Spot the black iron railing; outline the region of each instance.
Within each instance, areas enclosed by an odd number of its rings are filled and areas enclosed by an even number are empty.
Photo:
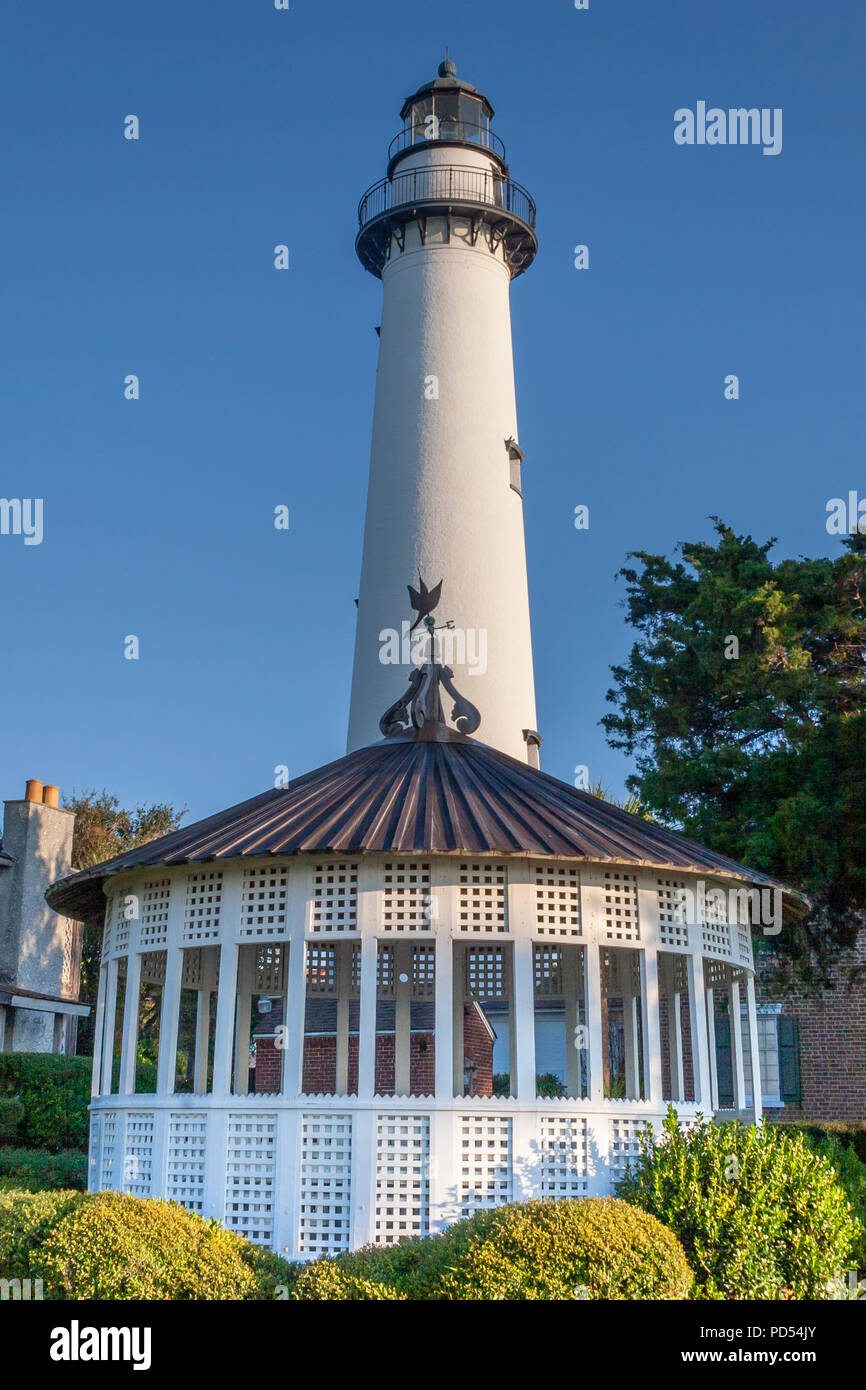
[[[391,142],[388,152],[389,161],[395,155],[413,147],[420,147],[428,144],[452,141],[477,145],[493,151],[505,160],[505,146],[501,139],[488,127],[469,122],[440,117],[437,124],[431,122],[430,126],[407,128],[401,131]]]
[[[493,170],[461,166],[434,165],[397,174],[391,179],[384,179],[367,190],[360,201],[358,215],[361,228],[385,213],[409,206],[437,203],[491,206],[510,213],[534,229],[536,217],[535,202],[522,186]]]

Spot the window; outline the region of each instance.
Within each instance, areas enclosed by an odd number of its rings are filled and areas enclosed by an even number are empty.
[[[763,1108],[776,1108],[786,1105],[798,1105],[800,1101],[799,1031],[797,1020],[781,1015],[781,1004],[758,1005],[757,1020],[759,1071],[761,1080],[762,1104]],[[743,1040],[745,1081],[747,1098],[750,1102],[753,1094],[751,1048],[746,1007],[743,1005]]]
[[[588,1062],[586,1021],[584,948],[578,945],[543,942],[533,946],[536,1072],[536,1092],[541,1096],[584,1098],[588,1096]]]

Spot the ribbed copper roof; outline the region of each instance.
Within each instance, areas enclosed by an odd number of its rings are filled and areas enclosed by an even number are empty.
[[[359,750],[296,779],[286,788],[270,789],[246,801],[52,885],[46,896],[52,908],[78,918],[101,917],[104,907],[102,883],[108,875],[132,868],[253,856],[311,854],[494,854],[620,862],[726,876],[755,884],[782,888],[775,880],[584,792],[472,739],[440,729],[394,738]],[[800,896],[786,891],[789,908],[796,908]]]

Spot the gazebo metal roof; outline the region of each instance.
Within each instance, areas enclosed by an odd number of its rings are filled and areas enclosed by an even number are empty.
[[[130,869],[268,856],[393,854],[502,855],[623,863],[714,875],[784,890],[787,910],[799,913],[806,900],[773,879],[695,843],[677,833],[610,804],[481,743],[439,725],[370,745],[295,779],[285,788],[270,789],[245,801],[53,884],[45,896],[54,909],[80,919],[101,918],[104,910],[103,882],[110,876]]]

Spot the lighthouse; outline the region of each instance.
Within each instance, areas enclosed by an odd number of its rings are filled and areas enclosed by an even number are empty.
[[[442,583],[441,622],[440,650],[468,698],[483,712],[485,742],[517,758],[536,762],[538,745],[524,537],[521,462],[515,395],[510,308],[511,282],[530,266],[537,250],[534,200],[511,176],[502,142],[492,129],[493,108],[486,96],[458,77],[455,63],[445,60],[434,78],[405,100],[401,112],[403,127],[389,147],[387,174],[361,198],[356,249],[364,267],[382,280],[382,307],[371,456],[348,739],[350,752],[380,737],[379,719],[393,698],[395,645],[388,635],[406,632],[408,582]]]
[[[510,287],[536,255],[535,206],[511,177],[488,100],[446,64],[402,106],[403,127],[391,145],[386,176],[361,198],[356,245],[363,266],[383,281],[381,332],[348,751],[328,764],[51,885],[49,905],[75,920],[103,924],[92,1080],[89,1187],[172,1199],[263,1246],[302,1260],[439,1233],[454,1221],[510,1201],[610,1194],[671,1103],[685,1125],[701,1114],[757,1120],[761,1112],[751,910],[768,889],[795,915],[802,901],[769,877],[558,780],[539,768],[522,517],[522,457],[515,407],[509,308]]]

